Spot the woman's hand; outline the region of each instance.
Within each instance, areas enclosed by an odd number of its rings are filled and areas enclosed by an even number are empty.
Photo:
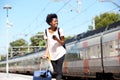
[[[42,57],[44,59],[46,59],[48,57],[45,53]]]
[[[58,39],[54,34],[52,38],[55,40],[59,40]]]

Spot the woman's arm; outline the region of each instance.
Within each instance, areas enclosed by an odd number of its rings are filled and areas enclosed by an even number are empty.
[[[62,45],[64,45],[65,39],[64,41],[64,36],[61,36],[59,40],[56,36],[53,36],[53,39],[60,43]]]

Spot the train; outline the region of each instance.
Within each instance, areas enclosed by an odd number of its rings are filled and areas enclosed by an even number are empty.
[[[120,21],[114,23],[109,25],[108,27],[104,27],[94,30],[81,33],[65,41],[66,48],[67,52],[65,55],[65,59],[63,65],[63,70],[62,68],[64,78],[70,80],[71,77],[76,77],[88,79],[97,79],[102,78],[99,80],[103,80],[104,76],[107,77],[118,80],[120,80]],[[45,53],[45,47],[37,52],[33,52],[28,54],[16,57],[14,57],[8,60],[9,66],[9,72],[12,73],[26,73],[33,74],[35,70],[39,70],[40,68],[40,60],[41,56]],[[2,60],[1,62],[0,60],[0,72],[5,72],[6,70],[6,60]]]

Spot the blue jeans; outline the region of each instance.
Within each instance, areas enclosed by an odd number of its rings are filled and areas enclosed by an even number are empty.
[[[53,66],[54,71],[56,74],[56,80],[61,80],[62,76],[62,67],[65,55],[63,56],[57,60],[55,61],[51,61],[51,62]]]

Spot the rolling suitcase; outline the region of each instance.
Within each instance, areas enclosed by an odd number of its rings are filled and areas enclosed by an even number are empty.
[[[52,74],[51,71],[47,68],[49,68],[49,64],[47,63],[48,61],[48,59],[43,60],[41,57],[40,70],[38,70],[34,71],[33,80],[52,80]]]

